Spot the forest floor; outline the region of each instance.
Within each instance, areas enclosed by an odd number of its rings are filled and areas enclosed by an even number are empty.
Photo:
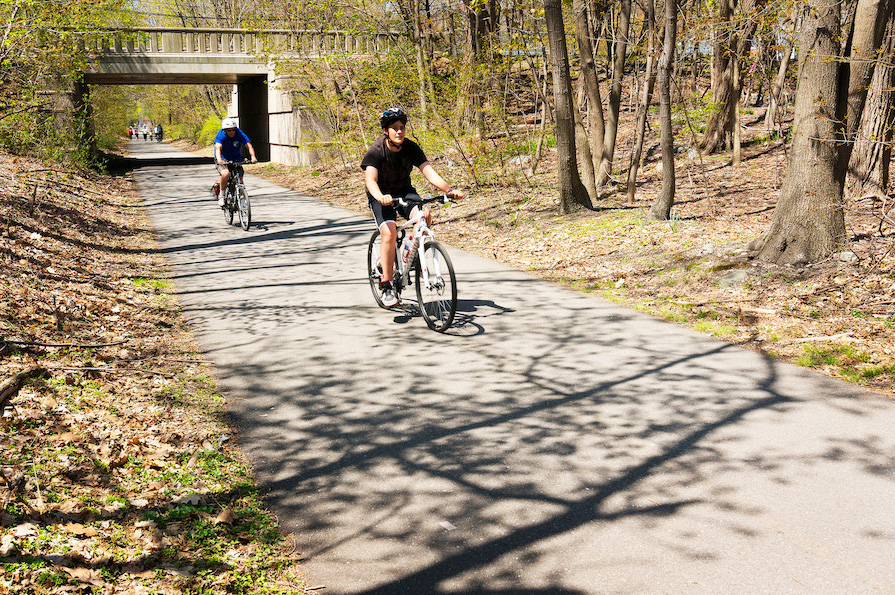
[[[0,593],[213,594],[305,593],[292,538],[281,534],[239,452],[238,437],[223,417],[224,396],[216,390],[210,364],[202,359],[177,304],[166,263],[158,248],[131,174],[107,176],[71,172],[34,160],[0,153],[0,493]]]

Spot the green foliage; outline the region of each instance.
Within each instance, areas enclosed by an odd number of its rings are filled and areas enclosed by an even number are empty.
[[[208,116],[200,128],[193,138],[191,138],[196,144],[205,146],[206,145],[210,146],[213,142],[216,135],[220,128],[220,120],[215,116]]]
[[[121,138],[128,124],[162,124],[166,138],[183,138],[200,145],[210,145],[220,125],[220,121],[230,97],[230,85],[158,85],[154,86],[101,86],[91,87],[91,94],[97,138],[101,147],[109,146]]]
[[[70,97],[91,55],[85,49],[99,38],[97,27],[122,24],[120,8],[128,4],[125,0],[0,0],[0,21],[4,26],[0,31],[0,144],[9,151],[36,153],[51,159],[86,163],[88,152],[70,149],[80,140],[82,128],[71,116],[73,106]]]

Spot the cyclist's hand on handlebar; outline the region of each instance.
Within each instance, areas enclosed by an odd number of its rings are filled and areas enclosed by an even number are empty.
[[[251,163],[258,163],[258,159],[254,156],[252,156],[251,159]]]
[[[462,200],[465,196],[465,192],[459,189],[450,189],[452,190],[445,195],[450,199],[457,200]]]
[[[393,202],[393,197],[389,194],[383,194],[379,201],[382,205],[387,206],[392,204]]]

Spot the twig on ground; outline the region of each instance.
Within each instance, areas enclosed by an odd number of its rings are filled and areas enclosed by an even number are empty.
[[[33,366],[0,383],[0,407],[20,390],[26,380],[35,377],[40,376],[46,373],[47,369],[40,366]]]
[[[182,363],[194,363],[213,364],[214,362],[210,360],[190,359],[180,359],[161,357],[157,357],[158,360],[163,361]]]
[[[834,335],[811,337],[797,338],[792,340],[795,343],[822,341],[849,340],[853,340],[851,337],[852,332],[847,332],[843,333],[839,333]]]
[[[115,342],[91,344],[61,343],[51,343],[9,340],[8,339],[4,341],[10,344],[21,345],[47,347],[72,348],[97,348],[120,345],[128,342],[130,339],[127,339]]]
[[[104,367],[85,367],[63,366],[48,366],[47,370],[78,371],[90,371],[110,373],[121,372],[134,372],[152,375],[158,375],[166,377],[174,377],[176,374],[155,370],[150,370],[138,368]]]

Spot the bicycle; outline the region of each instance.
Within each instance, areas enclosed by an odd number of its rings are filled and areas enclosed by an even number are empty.
[[[452,263],[444,247],[435,240],[433,231],[427,225],[420,207],[416,215],[397,228],[395,272],[392,284],[399,301],[402,289],[415,283],[419,309],[428,327],[438,332],[445,332],[453,321],[457,306],[456,278]],[[379,284],[382,279],[382,269],[380,259],[380,232],[378,228],[371,236],[368,247],[368,277],[374,297],[380,307],[386,308],[380,295]],[[449,196],[428,196],[414,203],[421,207],[426,204],[436,202],[449,203]],[[409,204],[399,197],[398,201],[403,207]]]
[[[224,218],[228,225],[232,224],[236,213],[238,213],[240,224],[243,230],[248,230],[251,220],[251,207],[250,200],[243,182],[243,176],[244,172],[242,164],[249,161],[226,161],[225,164],[228,168],[230,172],[229,182],[224,195],[224,204],[222,208],[224,212]]]

